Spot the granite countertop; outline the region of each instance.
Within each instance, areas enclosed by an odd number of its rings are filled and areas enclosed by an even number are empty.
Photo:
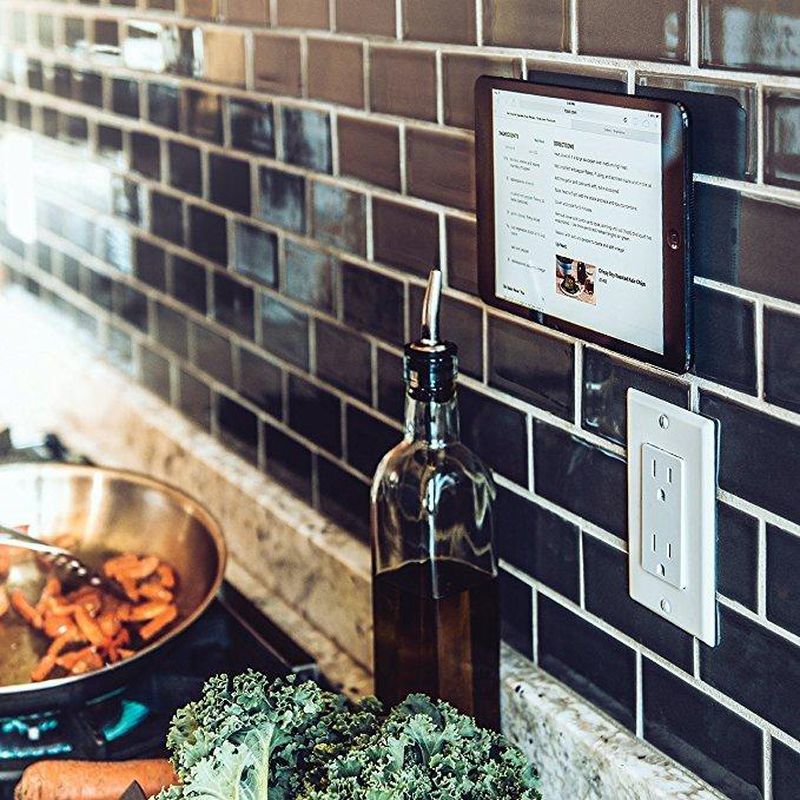
[[[353,699],[372,691],[370,573],[368,547],[347,534],[147,391],[65,335],[48,312],[19,292],[0,297],[0,373],[14,378],[0,383],[0,421],[55,432],[70,446],[103,464],[142,471],[180,487],[200,499],[222,523],[231,553],[226,577],[314,656],[328,679]],[[502,662],[503,731],[524,750],[541,771],[544,797],[560,800],[590,798],[613,800],[719,800],[722,795],[599,711],[531,663],[504,646]]]

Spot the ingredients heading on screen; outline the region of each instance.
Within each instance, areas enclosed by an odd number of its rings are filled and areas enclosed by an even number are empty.
[[[154,555],[122,553],[111,556],[103,562],[102,571],[124,589],[127,601],[90,585],[68,590],[55,575],[49,574],[52,562],[40,555],[33,555],[27,550],[5,546],[0,548],[0,578],[6,578],[15,569],[36,568],[47,576],[43,589],[34,601],[23,588],[0,587],[0,617],[9,622],[21,620],[41,635],[44,652],[29,676],[32,682],[84,674],[130,657],[171,625],[179,615],[175,599],[177,581],[174,569]],[[73,549],[75,542],[64,536],[52,540],[58,546]]]

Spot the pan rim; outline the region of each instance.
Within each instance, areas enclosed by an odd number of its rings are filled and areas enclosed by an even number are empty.
[[[224,579],[228,555],[228,550],[222,530],[215,516],[189,494],[170,483],[162,481],[144,473],[122,468],[47,462],[39,463],[20,463],[0,465],[0,479],[4,473],[36,473],[59,472],[77,475],[96,475],[124,480],[160,491],[179,503],[203,524],[210,536],[216,550],[217,560],[216,573],[206,594],[193,610],[172,629],[128,658],[81,675],[50,679],[36,683],[32,682],[0,686],[0,698],[9,695],[34,695],[81,683],[92,677],[111,676],[118,670],[132,669],[135,664],[182,634],[202,616],[216,597]]]

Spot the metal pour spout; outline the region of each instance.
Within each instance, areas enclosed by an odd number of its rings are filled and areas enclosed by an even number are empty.
[[[433,346],[439,344],[439,323],[442,286],[442,271],[437,267],[430,271],[422,308],[421,334],[420,341],[426,345]]]

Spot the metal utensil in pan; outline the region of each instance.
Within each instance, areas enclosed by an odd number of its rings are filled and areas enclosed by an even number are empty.
[[[60,708],[81,703],[121,685],[163,653],[166,646],[197,620],[216,595],[223,578],[226,556],[225,544],[218,524],[198,503],[176,489],[139,474],[95,467],[53,464],[25,464],[0,467],[0,518],[12,525],[28,525],[31,537],[50,537],[69,534],[77,539],[76,554],[91,567],[98,568],[108,556],[122,552],[154,554],[173,566],[180,580],[176,600],[179,610],[178,621],[160,637],[129,658],[87,674],[30,683],[29,674],[48,646],[44,637],[10,612],[0,622],[0,716]],[[9,589],[22,588],[31,600],[39,595],[46,579],[32,560],[14,564],[5,583]]]
[[[104,576],[87,565],[71,552],[61,547],[36,539],[21,532],[4,526],[0,524],[0,545],[22,548],[43,554],[50,559],[52,569],[62,581],[62,586],[65,581],[69,583],[85,584],[111,594],[124,601],[129,599],[122,586],[112,579]]]

